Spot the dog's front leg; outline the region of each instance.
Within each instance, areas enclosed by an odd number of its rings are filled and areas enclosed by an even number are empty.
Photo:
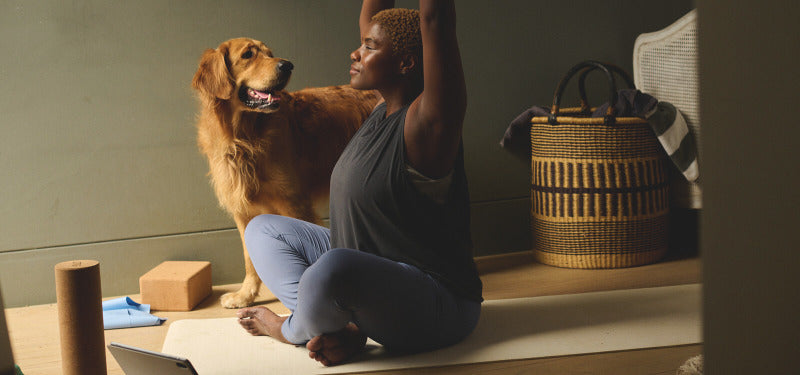
[[[261,281],[253,265],[244,241],[244,230],[249,220],[238,216],[234,218],[241,237],[244,254],[245,270],[245,277],[239,290],[235,292],[227,293],[222,296],[220,300],[223,307],[232,309],[245,307],[251,305],[259,291],[261,285]]]

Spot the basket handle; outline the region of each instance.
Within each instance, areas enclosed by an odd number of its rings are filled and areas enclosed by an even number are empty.
[[[578,80],[580,99],[581,113],[586,114],[591,114],[591,107],[588,102],[585,87],[585,79],[588,74],[597,69],[596,65],[586,68],[581,72]],[[634,89],[635,86],[629,74],[623,69],[616,65],[608,63],[601,63],[604,65],[613,73],[622,78],[630,89]]]
[[[551,108],[551,112],[548,118],[548,122],[552,125],[558,125],[557,117],[559,113],[561,99],[564,89],[571,78],[580,71],[591,66],[594,69],[600,68],[605,74],[609,82],[609,89],[610,103],[609,108],[605,116],[605,123],[609,125],[615,123],[615,106],[618,99],[615,80],[609,69],[602,63],[592,60],[588,60],[577,64],[571,68],[561,80],[558,85],[554,94],[553,105]]]

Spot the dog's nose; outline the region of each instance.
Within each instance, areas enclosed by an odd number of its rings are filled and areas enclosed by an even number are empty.
[[[290,62],[286,60],[281,60],[277,65],[277,69],[282,72],[288,72],[292,70],[294,65]]]

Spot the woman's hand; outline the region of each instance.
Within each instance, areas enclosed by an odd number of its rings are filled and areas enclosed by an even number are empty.
[[[394,0],[363,0],[362,7],[359,20],[360,30],[360,34],[362,38],[370,24],[372,17],[376,14],[382,10],[392,8],[394,7]]]

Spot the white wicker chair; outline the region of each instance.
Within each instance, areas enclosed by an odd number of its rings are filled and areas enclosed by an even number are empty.
[[[659,31],[639,35],[635,42],[633,53],[633,69],[635,86],[643,92],[653,96],[660,101],[670,102],[681,111],[700,149],[700,116],[698,97],[698,59],[696,10],[692,10],[673,24]],[[699,183],[690,183],[676,173],[671,187],[673,204],[680,208],[697,209],[702,208],[702,195]]]

